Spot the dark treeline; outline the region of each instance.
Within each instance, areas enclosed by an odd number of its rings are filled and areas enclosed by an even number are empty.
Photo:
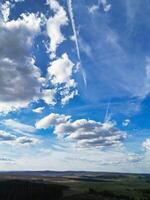
[[[74,194],[70,193],[69,195],[65,195],[63,194],[67,194],[68,191],[72,191],[71,190],[70,186],[66,186],[59,184],[45,182],[41,180],[28,181],[24,180],[3,180],[5,181],[0,181],[0,200],[150,200],[150,189],[148,188],[136,188],[125,189],[126,192],[124,194],[119,193],[114,190],[111,191],[106,189],[107,190],[98,191],[95,189],[91,188],[87,188],[87,190],[83,192],[82,190],[81,192],[79,187],[78,193]],[[129,192],[131,190],[135,194],[137,195],[130,196]]]
[[[62,199],[63,193],[63,192],[66,188],[66,187],[61,185],[55,184],[46,184],[43,182],[39,182],[16,180],[11,180],[9,181],[0,181],[0,200],[58,200]]]

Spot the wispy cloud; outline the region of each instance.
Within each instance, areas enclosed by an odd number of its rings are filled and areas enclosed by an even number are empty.
[[[146,151],[150,151],[150,138],[147,138],[143,143],[142,145],[143,147]]]
[[[36,130],[33,126],[25,124],[26,123],[22,123],[16,120],[12,119],[8,119],[1,121],[0,125],[1,124],[4,125],[6,128],[11,130],[17,133],[17,132],[23,134],[30,133],[34,133]]]
[[[28,145],[40,143],[38,142],[40,141],[36,138],[24,136],[17,136],[14,134],[1,130],[0,131],[0,143],[11,145]]]
[[[36,113],[40,113],[41,115],[42,111],[43,113],[44,107],[38,107],[32,110],[32,111]]]

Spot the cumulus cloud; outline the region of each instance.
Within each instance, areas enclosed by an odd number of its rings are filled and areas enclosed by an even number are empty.
[[[150,138],[147,138],[143,143],[142,145],[143,147],[146,151],[150,151]]]
[[[43,94],[42,99],[49,105],[54,105],[59,102],[63,105],[64,105],[77,94],[76,84],[74,79],[72,78],[75,66],[73,62],[69,59],[69,57],[67,53],[63,53],[61,56],[56,58],[56,55],[57,47],[66,39],[62,32],[61,28],[66,25],[68,25],[68,19],[67,14],[64,8],[59,3],[57,0],[47,0],[47,3],[50,7],[54,14],[54,15],[49,18],[46,23],[47,27],[47,33],[49,37],[50,41],[49,42],[48,48],[52,62],[50,64],[47,71],[48,71],[48,86],[44,91],[43,89]],[[69,4],[68,2],[69,12],[72,21],[72,14],[71,16],[72,11],[70,2]],[[59,98],[58,102],[56,102],[55,96],[59,96]],[[53,86],[50,89],[49,86]]]
[[[41,115],[42,111],[43,113],[44,107],[38,107],[32,110],[32,111],[36,113],[40,113]]]
[[[5,21],[1,20],[0,23],[0,92],[1,90],[0,97],[0,112],[8,112],[19,108],[26,107],[31,100],[37,99],[40,93],[40,90],[43,79],[41,78],[41,74],[39,68],[35,65],[35,61],[31,55],[31,48],[35,37],[40,31],[40,25],[41,19],[35,14],[22,14],[17,20]]]
[[[62,98],[61,101],[62,106],[63,105],[67,104],[70,100],[71,99],[75,98],[73,97],[77,95],[78,95],[78,90],[74,89],[76,90],[71,91],[67,89],[65,91],[64,89],[61,93]]]
[[[55,94],[56,96],[56,90],[54,89],[47,89],[43,90],[41,99],[43,99],[46,104],[51,105],[55,105],[56,103]]]
[[[65,141],[74,142],[79,146],[82,147],[101,147],[112,146],[121,145],[122,142],[127,136],[126,132],[120,130],[116,127],[116,123],[108,121],[104,123],[99,122],[92,120],[81,119],[73,121],[71,121],[71,117],[69,116],[61,115],[52,113],[39,121],[36,124],[36,128],[41,129],[39,128],[43,128],[45,129],[54,126],[54,132],[57,136],[59,138],[63,138]]]
[[[65,52],[61,57],[56,60],[55,60],[50,64],[52,65],[48,68],[48,72],[49,78],[50,78],[52,83],[55,84],[60,84],[64,83],[69,84],[70,82],[70,81],[73,71],[74,64],[72,62],[69,58],[67,54]]]
[[[64,136],[66,140],[69,140],[77,142],[78,145],[81,146],[88,146],[86,147],[93,146],[112,146],[120,144],[121,141],[125,139],[126,135],[126,133],[117,129],[115,126],[115,124],[111,122],[108,122],[102,123],[91,120],[80,119],[82,120],[77,120],[73,122],[70,122],[65,124],[61,124],[55,128],[55,131],[54,131],[59,137]]]
[[[37,121],[35,125],[37,129],[46,129],[50,127],[50,126],[54,126],[58,125],[62,123],[66,123],[68,120],[69,118],[70,120],[70,116],[63,115],[63,114],[61,115],[53,113],[51,113],[51,114],[43,118],[39,121]]]
[[[51,84],[53,85],[54,89],[48,89],[43,91],[43,100],[48,104],[49,104],[55,105],[56,104],[54,95],[59,94],[61,98],[61,104],[63,105],[65,104],[76,95],[78,94],[76,87],[76,83],[74,79],[72,78],[75,67],[74,63],[70,60],[68,55],[69,54],[65,53],[63,55],[55,60],[53,60],[51,64],[48,68],[48,78]]]
[[[31,101],[36,100],[40,98],[44,100],[48,105],[55,105],[56,103],[55,95],[61,96],[60,100],[63,106],[78,93],[76,91],[72,91],[76,84],[72,77],[74,65],[71,61],[66,53],[59,58],[53,61],[48,69],[48,75],[51,82],[52,88],[47,88],[42,91],[42,87],[45,83],[45,79],[41,77],[41,72],[39,68],[35,65],[35,60],[31,54],[32,46],[36,37],[41,31],[40,27],[42,23],[41,16],[31,13],[22,14],[18,19],[9,21],[10,5],[9,1],[6,1],[2,6],[2,18],[0,22],[0,92],[1,90],[0,99],[0,112],[6,112],[13,111],[17,109],[27,107]],[[68,19],[65,11],[63,7],[55,0],[50,0],[46,2],[50,5],[50,8],[54,11],[54,16],[49,18],[47,22],[47,28],[48,34],[50,38],[50,45],[49,49],[52,54],[55,54],[57,47],[65,38],[61,32],[61,26],[67,24]]]
[[[68,23],[68,18],[66,14],[66,12],[62,6],[61,6],[57,0],[47,0],[47,4],[49,4],[50,8],[53,10],[54,14],[54,16],[49,18],[47,21],[47,33],[50,39],[49,48],[50,54],[51,52],[54,58],[55,56],[57,47],[65,40],[65,36],[62,34],[61,30],[62,26],[67,25]]]

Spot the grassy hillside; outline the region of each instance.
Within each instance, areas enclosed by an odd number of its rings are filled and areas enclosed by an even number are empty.
[[[1,176],[0,185],[0,199],[5,200],[102,200],[150,200],[150,177],[143,175],[120,175],[114,176],[110,175],[104,176],[88,176],[86,173],[86,176],[75,176],[53,177],[41,177],[43,176],[37,177],[17,177],[16,175],[10,176]]]

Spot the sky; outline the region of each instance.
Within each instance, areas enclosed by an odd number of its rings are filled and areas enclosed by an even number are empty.
[[[0,171],[29,170],[72,170],[122,172],[150,173],[150,46],[150,4],[149,0],[49,0],[0,0],[0,153]]]

